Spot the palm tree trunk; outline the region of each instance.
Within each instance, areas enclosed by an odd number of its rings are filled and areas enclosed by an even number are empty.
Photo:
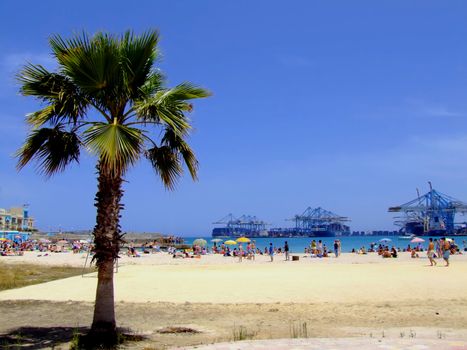
[[[113,284],[114,272],[113,273],[114,263],[118,257],[121,239],[119,222],[121,205],[120,201],[123,194],[122,187],[122,177],[118,174],[104,171],[102,167],[98,166],[98,191],[95,198],[96,202],[97,212],[96,225],[94,229],[94,257],[98,270],[98,277],[93,322],[91,328],[90,336],[97,341],[107,343],[114,343],[117,338],[116,323],[114,305],[114,288]]]

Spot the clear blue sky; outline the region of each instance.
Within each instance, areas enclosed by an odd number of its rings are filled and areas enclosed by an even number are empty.
[[[279,227],[288,223],[283,220],[301,212],[308,206],[320,206],[352,218],[351,228],[355,230],[393,229],[392,216],[386,209],[414,198],[416,186],[425,191],[429,179],[439,191],[467,201],[467,3],[463,1],[394,0],[388,1],[255,1],[247,0],[225,1],[44,1],[38,6],[26,1],[3,0],[0,4],[0,122],[0,208],[30,203],[30,210],[40,228],[92,228],[95,217],[93,200],[96,189],[93,158],[85,157],[80,164],[48,181],[38,175],[31,166],[18,173],[12,155],[25,138],[24,115],[38,108],[36,101],[19,96],[13,74],[27,61],[53,67],[46,38],[55,33],[66,35],[84,30],[91,33],[101,30],[118,33],[128,29],[140,32],[150,28],[159,28],[161,35],[160,47],[164,56],[160,66],[168,76],[171,85],[188,80],[209,88],[215,94],[212,98],[197,102],[192,117],[196,129],[190,140],[200,159],[200,182],[194,183],[185,177],[174,192],[166,192],[147,164],[141,163],[128,174],[122,223],[124,229],[194,235],[210,234],[212,222],[228,213],[256,215]]]

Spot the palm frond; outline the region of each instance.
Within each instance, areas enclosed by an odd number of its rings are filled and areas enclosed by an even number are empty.
[[[153,95],[140,101],[135,102],[134,108],[139,120],[146,122],[151,122],[163,124],[171,128],[177,133],[183,135],[192,128],[188,119],[184,113],[192,111],[192,105],[188,101],[192,99],[208,97],[211,94],[206,90],[188,83],[183,83],[171,89],[167,89],[158,91]]]
[[[60,70],[70,78],[81,89],[88,94],[92,95],[97,100],[104,101],[109,98],[114,98],[119,97],[123,89],[125,88],[120,67],[120,59],[118,41],[114,36],[102,33],[98,33],[91,38],[85,33],[79,36],[75,36],[70,39],[63,39],[59,35],[53,36],[50,40],[50,44],[55,55],[60,65]]]
[[[199,164],[194,152],[185,140],[176,133],[171,129],[166,129],[161,141],[161,144],[167,146],[175,153],[179,153],[182,157],[186,166],[188,169],[193,180],[197,180],[197,173]]]
[[[159,36],[157,31],[153,30],[138,36],[135,36],[132,32],[128,31],[124,34],[120,42],[121,66],[125,76],[126,82],[129,92],[131,98],[137,98],[140,94],[140,88],[147,83],[148,78],[151,74],[152,68],[157,56],[157,45]]]
[[[141,130],[115,123],[111,124],[97,122],[93,124],[90,128],[84,131],[84,144],[99,158],[101,166],[107,169],[107,171],[122,174],[126,171],[129,166],[135,164],[142,152],[143,140],[143,136]]]
[[[145,156],[150,162],[152,166],[155,171],[160,177],[165,187],[170,190],[174,189],[177,181],[183,173],[183,169],[178,154],[169,147],[165,146],[159,147],[155,146],[145,152]]]
[[[138,99],[141,100],[149,97],[157,92],[157,91],[162,90],[165,82],[165,76],[160,71],[156,70],[155,70],[148,76],[145,82],[139,89]]]
[[[77,133],[64,131],[60,125],[53,128],[43,128],[32,131],[16,155],[19,159],[17,167],[20,169],[34,159],[38,161],[38,169],[43,173],[48,176],[61,171],[69,164],[74,161],[79,162],[80,148],[80,141]]]
[[[82,94],[77,86],[64,75],[49,72],[43,66],[29,64],[24,67],[17,77],[22,85],[20,91],[24,96],[34,96],[50,105],[41,110],[28,115],[28,122],[35,127],[39,127],[48,122],[55,125],[64,120],[75,123],[80,119],[84,117],[88,107],[87,99]]]

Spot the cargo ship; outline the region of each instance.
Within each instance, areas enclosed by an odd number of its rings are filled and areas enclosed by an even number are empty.
[[[223,225],[223,227],[214,228],[212,232],[212,237],[221,238],[246,236],[251,237],[330,237],[350,235],[350,228],[346,223],[351,219],[336,214],[320,207],[313,209],[309,206],[302,214],[296,215],[287,221],[294,221],[295,227],[277,228],[265,229],[269,224],[255,216],[246,215],[236,218],[231,213],[213,224]]]
[[[463,215],[467,214],[467,204],[459,200],[442,193],[432,188],[431,182],[429,182],[430,190],[425,194],[421,196],[417,188],[417,198],[401,205],[390,207],[387,211],[397,213],[403,214],[395,218],[395,224],[401,227],[400,233],[404,235],[429,236],[466,235],[467,229],[465,223],[459,224],[455,223],[455,216],[459,214]]]

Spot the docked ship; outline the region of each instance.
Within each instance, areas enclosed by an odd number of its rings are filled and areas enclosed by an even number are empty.
[[[351,219],[336,214],[320,207],[313,209],[309,206],[303,213],[299,214],[288,220],[295,223],[294,227],[277,228],[265,229],[269,224],[255,216],[244,215],[236,219],[232,214],[230,214],[214,223],[215,224],[224,226],[214,228],[212,232],[212,236],[217,238],[238,237],[242,236],[255,237],[328,237],[342,236],[350,234],[350,227],[346,224]]]
[[[228,214],[228,215],[217,221],[212,224],[218,225],[222,225],[222,227],[217,227],[213,229],[212,233],[212,237],[219,238],[225,238],[246,236],[251,237],[268,237],[268,232],[266,228],[268,224],[265,221],[261,220],[255,216],[247,215],[243,215],[237,218],[232,214]]]
[[[389,208],[389,212],[401,213],[402,215],[395,218],[395,224],[401,227],[400,231],[402,235],[430,236],[463,235],[467,235],[467,225],[464,223],[455,223],[455,218],[456,214],[467,214],[467,204],[459,200],[442,193],[432,188],[431,182],[429,182],[430,190],[425,194],[421,196],[417,188],[417,198],[407,203]]]
[[[341,236],[350,234],[350,227],[346,224],[351,220],[347,217],[341,216],[328,210],[324,209],[321,207],[314,208],[308,207],[303,213],[295,215],[292,219],[288,220],[294,222],[295,226],[292,230],[292,237],[330,237]]]

